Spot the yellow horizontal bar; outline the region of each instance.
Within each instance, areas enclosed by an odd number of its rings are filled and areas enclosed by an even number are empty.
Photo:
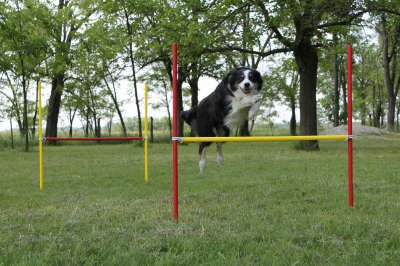
[[[183,137],[178,139],[182,142],[262,142],[283,141],[289,141],[312,140],[347,140],[349,135],[315,135],[313,136],[264,136],[242,137]]]

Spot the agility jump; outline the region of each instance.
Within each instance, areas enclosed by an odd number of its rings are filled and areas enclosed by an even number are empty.
[[[179,143],[188,142],[186,143],[195,142],[265,142],[278,141],[323,140],[347,140],[348,148],[348,203],[350,207],[354,207],[353,180],[353,170],[352,119],[352,46],[350,43],[347,47],[348,75],[348,135],[335,135],[313,136],[267,136],[245,137],[181,137],[178,128],[179,121],[178,92],[178,48],[176,42],[172,46],[172,80],[173,102],[173,114],[172,143],[172,152],[173,178],[172,182],[173,186],[173,219],[178,220],[179,216],[179,182],[178,151]]]
[[[43,137],[42,124],[43,119],[42,114],[42,101],[41,82],[39,81],[37,82],[38,94],[38,109],[39,123],[38,127],[39,143],[39,188],[43,190],[44,184],[44,177],[43,164],[44,166],[43,157],[43,144],[47,141],[144,141],[144,179],[146,183],[148,180],[148,87],[146,83],[144,86],[144,93],[145,91],[144,100],[144,137],[83,137],[70,138],[60,137]]]

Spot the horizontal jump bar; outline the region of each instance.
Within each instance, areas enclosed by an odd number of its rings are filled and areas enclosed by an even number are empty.
[[[84,137],[69,138],[59,137],[44,137],[43,140],[46,141],[125,141],[140,140],[144,140],[144,138],[142,137],[98,137],[91,138],[87,137],[88,138]]]
[[[346,135],[314,135],[312,136],[265,136],[243,137],[173,137],[172,140],[183,142],[261,142],[282,141],[289,141],[312,140],[346,140],[353,137]]]

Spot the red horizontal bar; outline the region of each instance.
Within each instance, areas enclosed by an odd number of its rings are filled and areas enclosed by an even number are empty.
[[[140,140],[144,140],[144,138],[142,137],[98,137],[92,137],[94,138],[86,137],[67,138],[61,137],[46,137],[45,136],[44,141],[125,141]]]

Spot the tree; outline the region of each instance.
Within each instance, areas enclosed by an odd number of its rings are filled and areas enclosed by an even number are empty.
[[[210,46],[210,44],[219,40],[223,40],[228,34],[218,34],[218,32],[226,30],[226,27],[215,27],[214,17],[207,12],[217,3],[214,1],[183,1],[178,0],[160,2],[156,1],[144,2],[129,2],[128,9],[135,12],[131,17],[131,24],[136,31],[134,42],[136,49],[134,58],[136,58],[138,65],[143,68],[155,64],[161,63],[165,70],[162,72],[167,75],[171,84],[172,79],[171,70],[171,44],[177,42],[179,46],[178,105],[182,112],[182,83],[188,82],[191,92],[191,107],[195,107],[198,103],[198,82],[200,77],[212,73],[216,76],[222,77],[216,73],[226,73],[226,69],[218,62],[219,56],[215,54],[208,53],[202,48]],[[181,119],[178,131],[183,132],[183,122]]]
[[[271,72],[266,78],[266,86],[264,86],[270,90],[265,92],[268,93],[268,97],[264,97],[270,100],[277,100],[281,102],[289,107],[291,111],[291,116],[289,124],[290,131],[290,135],[297,135],[296,105],[297,106],[299,87],[299,75],[298,75],[294,60],[290,59],[282,59],[283,62],[281,66],[274,68]]]
[[[5,75],[10,86],[13,96],[6,96],[7,94],[3,92],[2,94],[12,101],[19,121],[22,119],[22,125],[20,125],[21,134],[23,135],[25,144],[25,151],[29,151],[29,123],[30,103],[28,99],[28,91],[31,80],[40,76],[40,66],[44,60],[47,49],[46,38],[42,37],[44,33],[42,25],[38,19],[42,14],[43,8],[35,1],[18,1],[10,3],[6,2],[4,8],[1,12],[2,20],[0,26],[0,32],[3,54],[0,60],[1,70]],[[19,104],[19,97],[22,96],[22,112]]]
[[[154,109],[165,108],[167,115],[167,122],[169,131],[169,135],[172,136],[172,130],[171,107],[171,103],[170,105],[171,97],[171,88],[168,78],[167,80],[168,75],[165,73],[165,68],[160,64],[153,64],[153,70],[147,74],[142,76],[140,80],[148,81],[150,91],[157,95],[160,95],[160,100],[157,102],[150,103]]]
[[[100,62],[96,70],[101,79],[103,84],[105,85],[106,91],[111,99],[116,112],[119,118],[123,135],[127,137],[127,131],[121,108],[122,101],[119,101],[117,91],[118,81],[125,77],[123,72],[124,72],[126,65],[123,61],[124,44],[125,38],[123,37],[125,33],[122,29],[117,26],[114,20],[116,18],[103,13],[103,17],[99,18],[90,28],[86,30],[85,35],[81,36],[81,43],[85,43],[86,49],[88,48],[92,58],[96,62]],[[114,113],[113,111],[108,114]],[[86,62],[90,64],[92,62]]]
[[[89,129],[92,128],[96,137],[101,137],[101,120],[104,116],[104,110],[108,108],[109,104],[107,101],[108,97],[106,97],[108,92],[102,85],[103,67],[103,62],[99,58],[94,49],[93,43],[85,40],[81,40],[81,45],[79,50],[76,50],[74,57],[75,64],[73,68],[73,74],[72,79],[74,82],[76,87],[73,91],[79,98],[81,103],[79,107],[80,113],[86,118],[86,127],[85,134],[89,135]]]
[[[45,135],[48,137],[57,137],[57,129],[61,103],[61,99],[65,83],[67,70],[72,66],[71,55],[73,51],[73,42],[76,40],[80,30],[89,23],[91,16],[96,12],[96,0],[79,1],[77,0],[59,0],[57,6],[50,8],[56,10],[53,14],[49,9],[48,16],[42,19],[47,23],[47,27],[48,33],[51,37],[51,54],[54,55],[49,63],[50,67],[51,85],[51,93],[48,106],[48,112]]]
[[[120,73],[110,70],[112,69],[111,64],[106,64],[103,60],[103,66],[102,73],[103,81],[106,86],[108,94],[111,98],[115,109],[118,115],[120,122],[122,130],[123,135],[127,137],[127,129],[125,123],[120,106],[120,103],[117,97],[116,84],[118,77]],[[119,72],[121,72],[121,69],[119,69]],[[115,67],[113,70],[116,70]]]
[[[62,99],[63,105],[66,110],[68,122],[69,122],[69,134],[68,132],[69,137],[73,137],[73,125],[77,112],[79,108],[82,104],[82,100],[81,99],[76,93],[75,88],[79,86],[79,82],[70,82],[65,84],[65,92]]]
[[[316,93],[318,62],[318,47],[324,46],[324,39],[321,38],[330,27],[349,24],[352,20],[359,16],[358,12],[359,8],[350,2],[318,1],[309,1],[305,0],[297,1],[275,1],[266,5],[263,0],[255,0],[254,2],[264,17],[266,25],[274,31],[275,36],[284,47],[293,53],[298,70],[300,79],[300,96],[299,100],[300,108],[300,134],[305,135],[317,135],[317,108]],[[318,149],[318,141],[303,142],[304,148],[309,149]],[[290,17],[290,22],[281,18]]]
[[[383,58],[383,63],[385,82],[387,92],[388,100],[387,127],[389,131],[395,131],[395,122],[396,112],[395,114],[397,96],[400,88],[400,70],[399,66],[400,62],[400,16],[382,14],[378,25],[376,29],[379,34],[382,48]]]

